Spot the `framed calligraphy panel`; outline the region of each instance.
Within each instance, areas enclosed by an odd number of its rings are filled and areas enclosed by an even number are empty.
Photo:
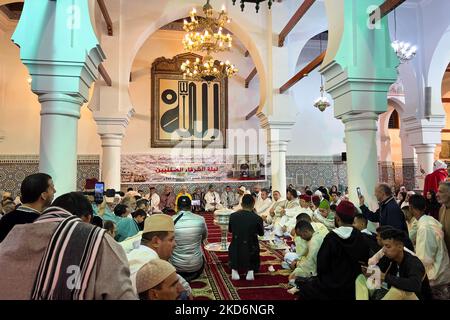
[[[182,63],[187,60],[193,61],[201,56],[191,53],[186,53],[175,56],[172,60],[163,57],[156,59],[152,65],[151,73],[152,85],[151,113],[152,117],[151,130],[151,148],[169,148],[178,147],[191,148],[199,146],[204,147],[226,148],[226,131],[228,123],[227,113],[228,109],[228,78],[220,81],[212,81],[212,83],[192,81],[184,79],[180,68]]]

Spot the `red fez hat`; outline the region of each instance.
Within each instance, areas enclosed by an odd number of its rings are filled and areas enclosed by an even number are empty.
[[[320,203],[320,199],[319,196],[314,195],[316,196],[312,196],[312,201],[313,203],[318,205]]]
[[[343,200],[342,200],[336,208],[336,213],[341,219],[346,220],[350,220],[354,218],[356,211],[356,209],[353,203],[349,201]]]
[[[311,196],[304,194],[303,193],[300,197],[300,199],[301,199],[307,202],[311,202]]]

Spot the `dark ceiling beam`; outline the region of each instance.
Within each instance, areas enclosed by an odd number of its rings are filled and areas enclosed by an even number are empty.
[[[450,103],[450,98],[442,98],[442,102],[445,103]]]
[[[113,26],[112,21],[108,12],[108,10],[104,1],[105,0],[97,0],[97,2],[100,8],[102,14],[106,23],[109,37],[110,36],[113,36]]]
[[[294,76],[279,89],[281,94],[287,91],[288,90],[311,72],[321,65],[324,59],[326,52],[327,51],[324,51],[317,57],[307,65]]]
[[[98,66],[98,70],[100,74],[108,86],[112,87],[112,82],[111,78],[102,63]]]
[[[245,88],[248,88],[250,83],[257,73],[257,70],[255,66],[254,68],[246,79],[245,82]]]
[[[304,0],[304,1],[283,29],[279,35],[279,39],[278,44],[279,47],[283,47],[284,45],[285,40],[288,35],[293,29],[301,19],[315,2],[315,0]]]
[[[383,18],[384,17],[399,6],[407,0],[387,0],[378,7],[379,9],[379,14],[376,13],[375,9],[370,15],[372,23],[374,23],[378,20]]]
[[[247,120],[248,120],[255,115],[256,115],[257,112],[259,108],[259,106],[258,106],[250,112],[245,118]]]

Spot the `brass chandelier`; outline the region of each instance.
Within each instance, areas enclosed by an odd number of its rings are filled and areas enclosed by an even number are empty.
[[[195,81],[205,81],[209,83],[215,80],[220,80],[231,77],[238,72],[238,69],[228,61],[224,62],[220,62],[216,60],[211,56],[207,54],[202,60],[198,58],[194,61],[190,61],[189,59],[182,63],[181,68],[183,72],[183,77],[188,78]]]
[[[224,7],[215,19],[214,12],[209,0],[203,7],[204,17],[198,17],[195,8],[190,12],[190,21],[184,20],[183,28],[187,33],[182,41],[185,51],[206,52],[204,59],[197,58],[194,60],[187,60],[180,66],[183,73],[183,77],[196,81],[206,81],[209,83],[215,80],[220,80],[231,77],[239,70],[228,61],[222,62],[215,60],[211,54],[219,52],[228,51],[232,48],[232,37],[230,33],[223,34],[224,27],[230,20]]]
[[[196,16],[196,9],[194,8],[190,13],[190,21],[184,20],[183,28],[187,33],[182,41],[186,51],[200,51],[207,52],[208,56],[212,52],[218,52],[227,51],[232,48],[232,38],[231,34],[223,34],[223,27],[230,22],[224,6],[216,19],[214,16],[214,12],[212,7],[209,3],[210,0],[207,0],[207,3],[203,6],[204,18]]]

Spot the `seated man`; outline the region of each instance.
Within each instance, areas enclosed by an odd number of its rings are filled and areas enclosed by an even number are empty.
[[[177,206],[178,200],[180,197],[185,196],[189,198],[192,202],[192,195],[188,193],[188,187],[185,185],[183,185],[180,190],[180,191],[177,195],[175,199],[175,212],[178,212],[180,210]]]
[[[284,261],[282,265],[284,269],[289,269],[293,270],[297,265],[297,261],[305,256],[308,252],[308,244],[298,233],[296,227],[290,235],[294,238],[295,248],[295,252],[290,252],[285,254]],[[296,225],[301,221],[305,221],[310,223],[313,228],[315,232],[319,232],[324,237],[329,233],[328,229],[324,225],[320,223],[312,222],[311,218],[308,214],[303,212],[299,214],[296,218]]]
[[[446,299],[450,298],[448,291],[450,287],[450,263],[447,249],[444,240],[444,236],[441,223],[431,216],[425,214],[426,206],[426,201],[424,197],[420,195],[414,195],[409,198],[409,207],[411,212],[417,221],[417,233],[415,245],[416,251],[416,256],[421,260],[424,265],[434,296]]]
[[[353,227],[360,231],[363,235],[364,239],[368,245],[370,250],[369,255],[371,257],[381,249],[381,245],[378,245],[377,238],[376,234],[372,234],[367,228],[368,220],[361,214],[356,214],[353,223]]]
[[[318,231],[315,231],[313,227],[310,222],[304,221],[299,221],[295,228],[297,236],[298,235],[305,241],[307,242],[307,254],[297,261],[296,267],[289,277],[290,280],[294,279],[298,277],[306,278],[318,275],[317,274],[317,254],[322,244],[323,240],[326,235]]]
[[[269,209],[265,210],[267,211],[261,215],[265,223],[272,226],[278,224],[279,220],[281,216],[280,212],[282,207],[285,204],[286,200],[281,198],[281,195],[279,191],[276,190],[272,192],[273,200]]]
[[[136,210],[142,210],[147,213],[149,212],[150,206],[148,199],[142,198],[138,200],[137,199],[136,206]]]
[[[407,206],[403,206],[401,209],[405,216],[406,224],[407,222],[408,233],[410,240],[414,243],[416,242],[417,228],[417,220],[413,215],[410,209],[409,205]]]
[[[139,227],[137,221],[128,217],[131,213],[130,208],[123,204],[119,204],[115,207],[114,212],[118,218],[119,217],[117,224],[117,231],[115,240],[120,242],[139,233]],[[139,220],[142,218],[138,218]]]
[[[145,220],[141,243],[139,247],[130,251],[127,255],[130,268],[130,276],[135,292],[136,290],[136,277],[137,273],[142,266],[153,259],[159,258],[168,261],[171,257],[176,244],[175,239],[175,231],[173,218],[165,214],[153,214]],[[180,280],[185,290],[184,293],[180,299],[193,298],[191,289],[188,283],[180,276]]]
[[[157,213],[161,212],[160,205],[161,199],[157,192],[156,188],[154,187],[150,187],[149,202],[150,200],[150,212],[153,213]]]
[[[317,210],[314,211],[312,219],[314,222],[318,222],[323,224],[330,230],[334,229],[335,227],[334,220],[334,216],[332,212],[331,211],[329,203],[326,199],[323,199],[320,203],[317,209]]]
[[[159,206],[160,210],[164,213],[167,213],[174,212],[175,206],[175,202],[176,198],[175,195],[170,186],[165,186],[164,191],[160,197],[160,202]]]
[[[202,190],[201,188],[196,188],[193,194],[192,195],[192,200],[197,202],[198,204],[192,206],[192,211],[196,213],[205,211],[205,194]]]
[[[288,189],[287,192],[287,200],[281,208],[279,207],[277,210],[281,217],[278,224],[274,225],[274,231],[277,236],[290,236],[291,232],[295,227],[296,216],[300,213],[300,205],[297,196],[296,190]]]
[[[269,209],[272,203],[271,199],[267,196],[269,196],[269,193],[267,189],[262,189],[260,193],[260,197],[257,197],[255,204],[255,208],[254,208],[256,213],[261,216]]]
[[[238,271],[244,268],[247,272],[246,280],[254,280],[254,273],[259,271],[260,263],[260,250],[258,236],[264,235],[263,219],[253,212],[254,202],[252,195],[244,195],[242,201],[242,210],[231,214],[229,222],[229,232],[232,233],[232,239],[229,248],[229,256],[230,266],[232,270],[232,280],[239,280],[240,278]]]
[[[307,213],[312,218],[313,212],[310,207],[310,204],[312,200],[312,197],[308,195],[304,194],[306,195],[302,195],[298,198],[300,199],[299,201],[301,209],[300,208],[300,213]]]
[[[53,200],[54,194],[56,191],[52,179],[49,175],[42,173],[36,173],[38,174],[33,174],[26,177],[21,184],[21,197],[23,205],[12,211],[3,217],[0,221],[0,243],[16,225],[22,224],[33,223],[40,215],[43,210],[50,206]]]
[[[301,300],[355,300],[355,280],[361,272],[360,261],[367,261],[369,252],[367,244],[364,241],[360,232],[352,227],[356,209],[354,205],[348,201],[341,201],[336,210],[335,223],[337,228],[328,233],[325,237],[317,255],[317,277],[310,278],[306,281],[296,281],[297,288],[299,289],[298,295]]]
[[[139,209],[132,213],[132,215],[133,219],[137,225],[139,231],[142,231],[144,227],[144,222],[147,216],[147,212],[142,209]],[[132,237],[138,233],[134,233],[128,237]]]
[[[221,202],[224,208],[228,209],[232,209],[234,206],[238,204],[238,200],[236,194],[233,192],[231,187],[230,186],[226,186],[225,190],[222,194],[221,198]]]
[[[404,242],[406,238],[406,234],[401,230],[390,228],[380,233],[385,255],[383,258],[388,263],[383,263],[379,262],[379,275],[375,274],[375,279],[371,274],[367,273],[367,268],[363,267],[364,276],[367,278],[371,277],[371,284],[377,289],[371,293],[374,299],[393,300],[429,300],[431,297],[431,292],[425,268],[420,259],[404,250]],[[369,297],[367,286],[356,285],[358,299]],[[361,283],[362,276],[357,279]]]
[[[69,193],[58,197],[54,202],[55,206],[47,208],[33,223],[16,225],[0,245],[0,300],[107,300],[136,299],[129,277],[130,273],[125,253],[119,244],[110,237],[105,235],[105,231],[81,220],[89,221],[93,215],[92,205],[82,193]]]
[[[153,259],[141,267],[137,273],[136,280],[136,286],[138,295],[140,300],[178,300],[184,289],[180,282],[175,269],[169,262],[159,259]]]
[[[250,194],[250,191],[245,188],[245,186],[241,186],[237,189],[238,197],[238,204],[233,207],[233,210],[238,211],[242,210],[242,206],[241,205],[243,196],[247,194],[251,195]]]
[[[203,271],[204,265],[204,260],[202,250],[202,243],[207,237],[207,229],[205,220],[202,216],[191,213],[191,201],[187,196],[183,196],[178,199],[177,207],[181,210],[177,214],[172,217],[174,221],[175,229],[175,240],[177,244],[174,250],[170,260],[179,274],[189,282],[199,277]]]
[[[208,190],[204,197],[205,203],[205,210],[210,212],[214,212],[217,209],[222,209],[223,207],[221,203],[220,195],[216,192],[213,185],[209,185]]]

